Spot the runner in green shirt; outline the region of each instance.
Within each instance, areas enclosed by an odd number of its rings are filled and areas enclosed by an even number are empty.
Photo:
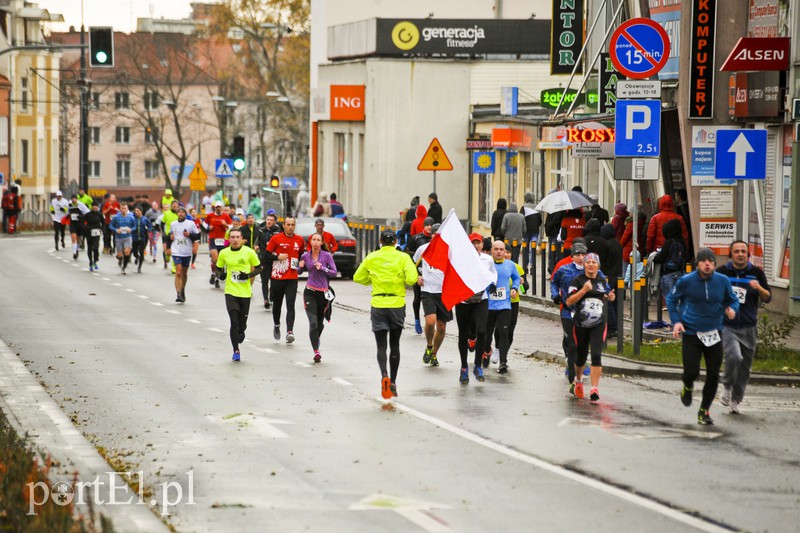
[[[225,298],[226,306],[230,319],[230,337],[233,349],[232,361],[236,362],[240,360],[240,353],[239,344],[244,341],[252,292],[252,284],[255,277],[261,272],[262,268],[257,255],[253,249],[243,245],[243,241],[241,229],[236,228],[229,231],[230,246],[220,251],[216,264],[216,275],[221,280],[225,280]]]

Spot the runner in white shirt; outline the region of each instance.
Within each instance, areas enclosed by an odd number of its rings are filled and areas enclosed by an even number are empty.
[[[178,220],[172,222],[170,226],[171,254],[176,269],[175,280],[175,286],[177,293],[176,302],[181,303],[185,302],[185,288],[188,278],[188,271],[190,267],[193,247],[193,242],[190,235],[200,233],[194,222],[187,219],[187,213],[185,208],[182,207],[177,210]]]
[[[64,223],[68,215],[69,205],[69,201],[63,198],[62,191],[58,190],[56,194],[56,198],[52,199],[51,202],[50,212],[54,227],[55,237],[55,248],[57,252],[59,249],[59,235],[62,249],[65,247],[65,234],[66,226]]]
[[[421,246],[414,252],[413,262],[422,270],[417,282],[421,288],[421,301],[424,314],[424,331],[427,346],[423,355],[423,362],[432,366],[439,366],[437,355],[446,333],[446,323],[452,320],[453,316],[452,311],[447,310],[442,301],[441,295],[444,278],[443,272],[430,266],[422,257],[430,243]],[[431,236],[435,235],[439,228],[440,224],[434,224],[431,229]]]

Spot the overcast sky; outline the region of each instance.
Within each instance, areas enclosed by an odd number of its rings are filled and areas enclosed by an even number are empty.
[[[191,12],[190,4],[193,0],[83,0],[84,12],[84,22],[86,26],[113,26],[116,31],[130,32],[135,31],[137,18],[148,17],[176,19],[187,18]],[[64,16],[65,24],[51,24],[52,31],[67,31],[71,25],[79,29],[81,22],[81,0],[38,0],[39,7],[46,9],[52,13],[59,13]]]

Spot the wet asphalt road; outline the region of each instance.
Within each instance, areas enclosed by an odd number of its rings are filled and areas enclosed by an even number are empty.
[[[120,275],[113,259],[103,255],[99,274],[89,274],[84,254],[74,263],[69,252],[51,250],[51,237],[35,236],[0,240],[0,292],[5,302],[0,334],[87,438],[130,469],[143,472],[146,485],[158,493],[161,482],[176,481],[193,491],[193,503],[180,502],[167,520],[179,531],[327,530],[444,531],[524,530],[571,531],[579,523],[594,530],[674,531],[721,528],[754,531],[791,531],[800,521],[800,391],[791,388],[751,387],[739,416],[727,414],[717,402],[711,409],[717,425],[704,428],[693,422],[697,407],[686,409],[678,401],[679,382],[604,376],[599,405],[568,397],[562,368],[523,355],[560,344],[560,328],[548,321],[521,316],[507,378],[488,370],[486,383],[458,384],[458,357],[454,338],[448,337],[440,353],[440,368],[425,367],[420,360],[425,341],[407,327],[401,342],[402,359],[395,403],[379,399],[379,378],[368,317],[369,289],[337,279],[338,304],[322,338],[323,364],[313,365],[305,315],[299,300],[294,345],[272,340],[272,316],[254,297],[241,364],[231,364],[223,292],[208,285],[208,258],[202,254],[190,275],[186,305],[175,304],[172,277],[157,264],[146,263],[143,274]]]

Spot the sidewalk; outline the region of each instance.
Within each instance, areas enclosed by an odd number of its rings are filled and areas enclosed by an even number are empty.
[[[534,333],[537,349],[531,352],[532,356],[540,359],[554,361],[565,364],[565,360],[561,346],[561,327],[558,307],[550,300],[534,296],[523,296],[520,303],[520,314],[516,331],[524,331]],[[637,361],[623,357],[603,353],[603,368],[605,372],[637,376],[679,380],[682,373],[681,366]],[[787,374],[752,372],[750,383],[777,385],[789,385],[800,386],[800,374]],[[665,328],[656,330],[643,330],[644,340],[659,338],[671,338],[671,331]],[[553,331],[545,325],[546,321],[558,325],[559,335],[556,344],[552,343]],[[800,327],[797,327],[787,345],[800,346]],[[515,341],[512,350],[524,353],[529,349],[523,344]],[[625,334],[630,337],[630,321],[626,311],[625,320]],[[654,321],[655,313],[651,305],[650,319]],[[668,316],[664,311],[664,317],[668,322]]]

